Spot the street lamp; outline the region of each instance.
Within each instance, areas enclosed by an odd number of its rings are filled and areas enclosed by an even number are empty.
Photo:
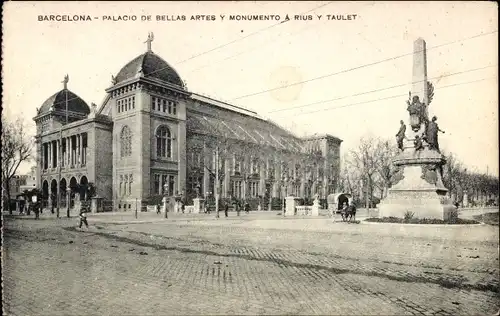
[[[169,186],[168,187],[168,183],[165,183],[163,187],[164,193],[164,204],[165,218],[168,218],[168,210],[167,206],[168,200],[167,198]]]
[[[70,213],[71,197],[71,187],[67,187],[67,196],[66,200],[67,206],[67,216],[68,218],[70,217]]]

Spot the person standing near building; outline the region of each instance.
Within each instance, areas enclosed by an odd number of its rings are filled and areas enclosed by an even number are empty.
[[[240,205],[238,200],[236,200],[234,206],[235,204],[235,208],[236,210],[237,216],[240,216]]]
[[[226,202],[224,206],[224,211],[226,219],[228,216],[228,212],[229,206],[227,202]]]
[[[248,202],[246,202],[244,208],[246,214],[249,214],[250,208],[250,206]]]
[[[32,196],[32,208],[35,213],[35,219],[39,219],[40,210],[39,208],[37,196],[36,194]],[[28,214],[29,216],[29,211]]]

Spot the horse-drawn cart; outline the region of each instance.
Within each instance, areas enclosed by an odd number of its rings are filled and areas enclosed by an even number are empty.
[[[335,219],[337,214],[341,215],[342,221],[346,221],[348,216],[351,218],[354,216],[355,218],[355,208],[352,202],[352,195],[348,193],[335,193],[327,196],[328,208],[331,217]],[[344,202],[348,207],[348,209],[344,209]]]

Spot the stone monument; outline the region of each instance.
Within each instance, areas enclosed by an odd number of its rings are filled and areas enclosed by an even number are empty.
[[[433,94],[433,86],[427,80],[426,42],[419,37],[414,43],[412,88],[410,94],[410,98],[407,102],[407,109],[409,113],[410,128],[404,144],[404,149],[393,160],[393,164],[397,169],[396,178],[387,196],[379,205],[379,217],[394,217],[403,218],[408,211],[415,218],[428,218],[446,220],[456,216],[455,209],[446,196],[448,190],[444,186],[442,179],[442,168],[446,163],[446,159],[440,152],[437,144],[437,131],[440,131],[435,122],[435,118],[430,122],[428,110]],[[428,139],[432,139],[436,144],[429,146]]]

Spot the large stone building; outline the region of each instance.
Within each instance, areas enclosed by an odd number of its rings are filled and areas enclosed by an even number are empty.
[[[279,199],[287,195],[310,197],[317,193],[323,198],[335,189],[338,178],[341,139],[328,135],[300,139],[273,122],[261,118],[254,112],[189,91],[176,71],[166,61],[151,51],[151,39],[147,51],[128,62],[112,80],[102,104],[89,107],[83,99],[67,89],[68,77],[64,81],[64,88],[53,95],[43,103],[34,119],[37,125],[37,177],[45,199],[55,204],[57,194],[64,201],[66,195],[83,198],[89,182],[95,185],[97,195],[112,203],[114,210],[135,209],[136,200],[140,208],[155,196],[164,194],[184,196],[189,202],[197,195],[204,197],[213,196],[216,165],[220,182],[220,194],[222,198],[238,198],[261,202],[266,205],[274,198]]]

